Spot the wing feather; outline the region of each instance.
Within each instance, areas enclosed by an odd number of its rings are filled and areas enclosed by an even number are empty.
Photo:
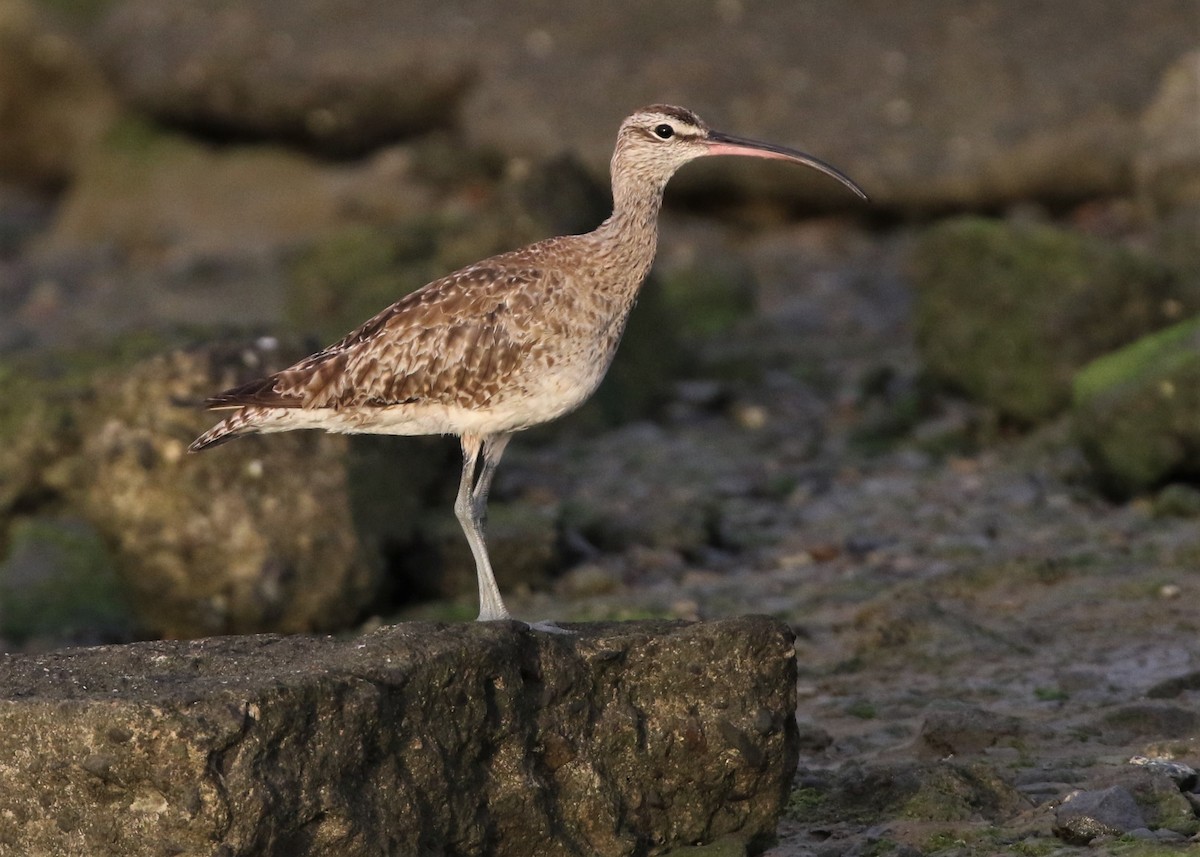
[[[227,390],[207,400],[210,408],[248,406],[322,408],[381,407],[418,402],[466,405],[483,405],[509,388],[532,347],[528,314],[540,305],[539,294],[561,287],[562,275],[555,269],[532,265],[528,256],[521,260],[500,256],[437,280],[397,301],[333,345],[273,375]]]

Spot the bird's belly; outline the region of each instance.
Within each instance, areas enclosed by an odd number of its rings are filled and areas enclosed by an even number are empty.
[[[366,406],[347,408],[315,408],[269,409],[259,424],[259,430],[269,432],[309,428],[338,433],[362,433],[404,435],[451,434],[492,434],[512,432],[553,420],[575,409],[591,395],[602,380],[610,361],[608,355],[593,355],[591,360],[565,361],[518,378],[485,402],[415,402],[385,406]]]

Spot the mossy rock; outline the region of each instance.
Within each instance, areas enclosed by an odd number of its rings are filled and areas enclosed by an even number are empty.
[[[1200,828],[1200,820],[1178,785],[1164,775],[1152,771],[1122,771],[1121,781],[1130,791],[1144,813],[1150,828],[1171,830],[1186,836],[1195,835]]]
[[[113,125],[102,141],[86,150],[73,183],[63,197],[53,230],[45,237],[47,252],[102,245],[133,264],[176,264],[185,259],[265,259],[337,227],[345,221],[345,201],[336,191],[326,167],[286,148],[269,146],[232,146],[216,149],[143,120],[125,119]]]
[[[1146,256],[1088,237],[1050,226],[967,217],[950,220],[929,230],[919,241],[914,252],[912,269],[916,291],[916,343],[931,375],[1025,424],[1051,417],[1070,403],[1072,377],[1087,361],[1168,324],[1200,307],[1195,291],[1178,282],[1167,267]]]
[[[84,642],[128,639],[136,627],[127,593],[115,570],[113,557],[98,533],[85,522],[67,518],[22,518],[10,527],[9,550],[0,565],[0,635],[21,642],[32,638]]]
[[[666,272],[660,276],[661,290],[666,308],[676,320],[676,328],[685,339],[698,339],[726,334],[740,322],[752,316],[755,310],[757,288],[754,275],[746,266],[733,263],[715,263],[711,261],[704,265],[686,266]]]
[[[1121,498],[1150,489],[1172,479],[1200,479],[1200,316],[1154,334],[1092,362],[1079,373],[1074,382],[1073,432],[1106,491]]]
[[[1029,802],[987,764],[981,763],[895,761],[845,765],[829,777],[826,783],[794,793],[787,810],[788,817],[808,823],[852,820],[857,822],[874,823],[896,816],[922,822],[996,821],[1010,818],[1029,808]]]
[[[434,264],[438,246],[438,225],[431,219],[405,223],[401,228],[390,229],[366,224],[350,225],[312,242],[297,253],[289,266],[289,285],[285,301],[285,318],[291,330],[302,337],[311,337],[323,344],[334,342],[398,299],[437,276]]]
[[[1163,75],[1153,101],[1143,114],[1140,123],[1140,137],[1135,152],[1133,168],[1137,185],[1143,199],[1161,214],[1178,207],[1193,207],[1200,203],[1200,137],[1197,133],[1196,116],[1200,114],[1200,50],[1191,50],[1169,67]]]
[[[491,502],[488,510],[487,543],[497,582],[503,594],[547,588],[554,573],[562,566],[559,546],[557,509],[540,508],[526,503]],[[428,509],[419,521],[420,534],[414,538],[419,548],[393,564],[393,584],[401,589],[396,600],[465,598],[474,606],[477,589],[476,567],[463,531],[452,510],[452,501],[446,501],[439,507]]]

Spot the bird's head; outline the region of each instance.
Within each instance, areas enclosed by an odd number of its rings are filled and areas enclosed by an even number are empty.
[[[684,108],[667,105],[654,105],[635,112],[621,124],[612,163],[614,178],[626,173],[661,188],[679,167],[697,158],[713,155],[733,155],[784,160],[811,167],[839,181],[863,199],[867,198],[865,192],[847,176],[835,168],[806,153],[780,146],[739,137],[713,130],[696,114]]]

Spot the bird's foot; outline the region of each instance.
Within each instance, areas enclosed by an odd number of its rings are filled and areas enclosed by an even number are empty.
[[[535,632],[564,635],[572,635],[577,632],[561,627],[551,620],[546,620],[530,623],[515,619],[505,610],[482,611],[476,621],[483,622],[516,622]]]

